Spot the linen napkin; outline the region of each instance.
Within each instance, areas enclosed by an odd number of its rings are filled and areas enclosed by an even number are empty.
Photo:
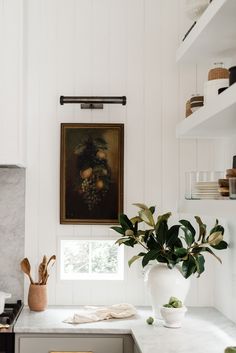
[[[117,304],[106,307],[91,307],[93,306],[86,307],[82,310],[76,312],[73,316],[66,319],[62,322],[73,324],[89,323],[94,322],[105,320],[114,319],[121,319],[130,317],[136,314],[137,312],[136,308],[133,305],[125,303],[120,303],[122,304]]]

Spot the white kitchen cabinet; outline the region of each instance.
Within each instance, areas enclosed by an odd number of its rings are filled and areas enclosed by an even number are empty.
[[[134,344],[134,353],[141,353],[141,352],[136,344]]]
[[[23,98],[23,89],[24,91],[23,78],[24,63],[23,56],[23,34],[24,30],[23,19],[24,5],[23,0],[2,0],[0,3],[0,45],[1,49],[0,62],[0,146],[0,166],[5,165],[10,165],[25,166],[25,149],[24,144],[25,138],[24,134],[25,130],[24,123]]]
[[[102,353],[133,353],[133,341],[130,335],[125,335],[124,336],[118,335],[79,335],[75,334],[71,335],[57,334],[17,334],[15,344],[16,342],[16,346],[15,353],[52,353],[60,352],[66,353],[72,352],[79,353],[83,352]]]

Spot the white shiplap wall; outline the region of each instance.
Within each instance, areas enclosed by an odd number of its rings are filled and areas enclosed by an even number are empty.
[[[26,188],[26,244],[25,253],[30,258],[34,271],[43,254],[59,253],[59,243],[61,238],[87,237],[92,238],[106,237],[111,238],[113,235],[107,226],[73,226],[59,224],[59,180],[60,122],[125,122],[125,188],[124,201],[125,211],[131,215],[134,211],[133,202],[143,201],[149,204],[157,204],[159,212],[170,210],[176,213],[178,197],[183,193],[183,171],[198,168],[203,169],[212,167],[212,142],[182,141],[175,140],[175,124],[183,118],[183,103],[196,89],[195,67],[183,68],[177,66],[175,62],[175,52],[182,33],[182,1],[176,0],[25,0],[25,53],[27,65],[26,90],[27,118],[28,122]],[[148,299],[144,288],[141,267],[136,263],[128,270],[127,261],[134,251],[125,248],[125,280],[121,281],[60,281],[58,268],[50,279],[49,288],[50,304],[106,304],[125,301],[135,304],[148,304]],[[81,111],[78,105],[59,106],[59,95],[127,95],[128,103],[126,107],[116,106],[105,106],[103,111]],[[199,280],[194,280],[188,301],[192,305],[209,305],[213,303],[212,290],[211,263],[209,263],[209,272]],[[24,289],[27,295],[28,283]]]
[[[23,61],[23,0],[0,0],[0,82],[0,164],[11,164],[24,165],[25,144],[24,126],[23,95],[23,71],[24,73]]]

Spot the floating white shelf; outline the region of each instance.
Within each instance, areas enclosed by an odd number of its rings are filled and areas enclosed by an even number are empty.
[[[190,116],[177,125],[176,130],[176,136],[179,138],[216,138],[227,137],[231,136],[236,135],[236,84],[233,84],[216,98],[216,99],[209,103],[205,106],[201,108]]]
[[[177,51],[176,58],[177,62],[195,62],[204,61],[207,59],[214,59],[216,60],[235,55],[236,47],[236,23],[235,19],[236,9],[236,0],[213,0],[184,41],[182,43]]]
[[[235,219],[236,215],[236,200],[232,200],[228,199],[224,200],[184,200],[186,199],[179,201],[178,208],[178,212],[181,214],[189,214],[201,216],[210,216],[218,218],[224,218],[231,219],[231,218]]]

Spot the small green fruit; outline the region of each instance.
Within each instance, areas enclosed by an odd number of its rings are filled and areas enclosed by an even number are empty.
[[[149,317],[146,321],[146,322],[148,325],[152,325],[154,322],[154,318],[153,317]]]
[[[163,305],[163,307],[172,308],[172,305],[168,304],[164,304],[166,305]]]
[[[175,308],[181,308],[182,306],[182,302],[179,300],[174,302],[173,301],[172,306]]]
[[[170,297],[169,302],[169,303],[171,306],[174,302],[178,302],[180,300],[178,298],[174,297]]]
[[[227,353],[236,353],[236,347],[227,347],[224,352]]]

